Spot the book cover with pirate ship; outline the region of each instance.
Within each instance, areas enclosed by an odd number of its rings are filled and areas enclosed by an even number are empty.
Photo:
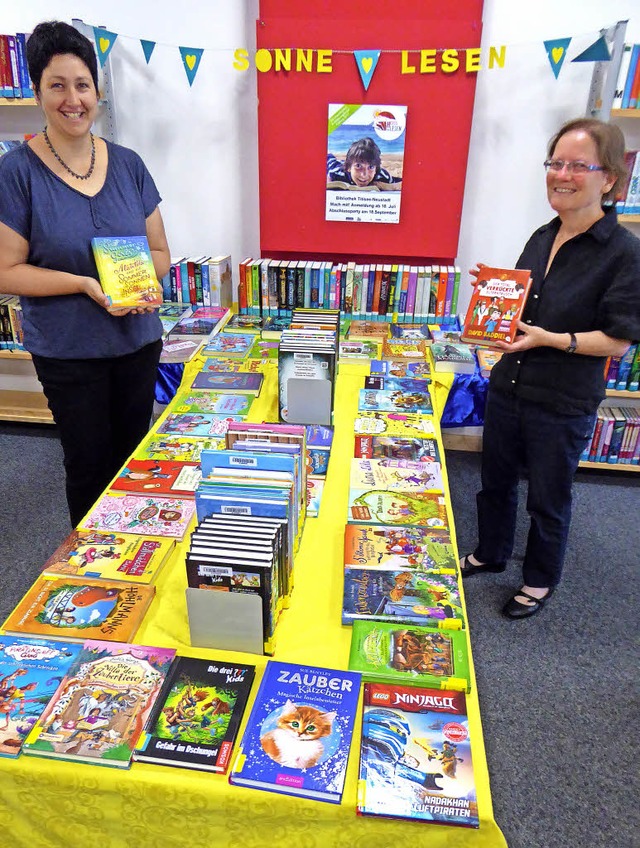
[[[109,311],[125,308],[147,307],[159,307],[162,303],[162,289],[158,282],[148,242],[146,236],[129,236],[125,237],[96,237],[90,240],[101,286],[104,292],[109,298]]]
[[[497,341],[512,342],[516,339],[517,323],[521,318],[531,284],[530,270],[520,269],[506,269],[481,266],[473,288],[461,335],[461,341],[474,344],[491,345]]]

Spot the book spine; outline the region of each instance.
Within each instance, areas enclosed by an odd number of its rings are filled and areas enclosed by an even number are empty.
[[[392,298],[390,294],[391,309],[389,317],[389,321],[396,322],[399,320],[399,308],[403,271],[403,265],[392,265]]]
[[[603,429],[602,442],[599,448],[598,456],[596,461],[601,462],[606,462],[608,456],[615,419],[611,410],[607,409],[607,412]]]
[[[361,315],[362,288],[363,286],[363,266],[359,264],[354,263],[353,276],[353,287],[352,310],[352,318],[356,319],[360,319]]]
[[[627,390],[638,392],[640,389],[640,343],[636,343],[635,347],[635,351],[632,364],[631,365],[627,382]]]
[[[172,300],[171,293],[171,287],[170,272],[166,272],[168,273],[160,280],[162,291],[163,301],[167,302]]]
[[[8,35],[7,39],[9,54],[10,65],[13,87],[13,97],[22,99],[22,89],[20,81],[20,76],[18,64],[18,59],[16,39],[14,35]]]
[[[354,283],[355,263],[352,262],[347,263],[345,285],[344,312],[348,315],[352,315],[354,310],[353,306],[354,300]]]
[[[390,265],[383,265],[380,278],[380,288],[378,306],[378,315],[379,319],[384,320],[386,316],[389,299],[391,267]]]
[[[632,48],[630,60],[624,87],[621,104],[622,109],[630,108],[630,101],[635,75],[636,69],[638,65],[638,60],[640,53],[640,44],[634,44]]]
[[[10,57],[9,52],[8,39],[6,35],[0,34],[0,97],[13,97],[13,88]]]
[[[18,55],[18,62],[20,77],[23,98],[34,98],[34,92],[29,75],[26,56],[26,33],[16,33],[16,43]]]
[[[258,269],[258,273],[260,278],[260,294],[261,312],[263,316],[267,316],[270,314],[269,301],[268,276],[269,259],[263,259]]]
[[[611,464],[617,463],[621,446],[624,431],[626,422],[626,419],[621,409],[616,409],[614,413],[614,422],[611,434],[611,438],[607,458],[607,462]]]
[[[588,455],[587,459],[592,462],[596,461],[598,447],[602,431],[604,420],[601,409],[598,411],[592,434],[591,441],[588,448]]]
[[[417,266],[411,266],[409,275],[406,312],[406,318],[409,322],[413,320],[416,294],[417,276],[418,271]]]
[[[370,320],[373,313],[373,302],[375,282],[375,265],[370,265],[368,268],[368,276],[366,288],[366,302],[365,319]]]
[[[444,313],[444,317],[452,315],[452,304],[454,284],[455,274],[455,270],[453,266],[447,266],[447,283],[445,296]]]
[[[622,391],[626,390],[628,378],[630,373],[632,364],[635,356],[637,345],[631,345],[626,352],[621,358],[618,371],[615,387],[616,390]]]
[[[182,303],[190,303],[190,296],[188,272],[187,262],[186,259],[180,261],[181,296],[180,294]]]
[[[268,267],[268,289],[269,315],[275,317],[278,313],[278,264],[276,260],[271,260]]]
[[[220,269],[220,267],[212,265],[208,258],[201,263],[202,289],[203,304],[208,307],[220,305],[220,288],[218,280],[214,276]]]
[[[625,43],[623,47],[623,51],[620,63],[618,75],[612,103],[612,109],[617,109],[622,108],[622,101],[631,58],[632,48],[632,44]]]
[[[446,288],[447,288],[448,275],[446,266],[440,266],[437,297],[436,308],[436,317],[440,318],[444,316],[445,312]]]
[[[296,271],[295,298],[295,308],[304,308],[305,296],[306,270],[303,262],[299,262]]]
[[[407,308],[407,297],[409,280],[410,268],[408,265],[403,265],[402,278],[398,308],[398,320],[401,322],[407,320],[407,316],[406,312]]]
[[[311,308],[311,298],[312,276],[314,272],[312,261],[307,261],[304,271],[304,302],[303,304],[305,308]]]
[[[252,302],[252,314],[258,317],[261,315],[261,289],[260,260],[255,260],[251,267]]]
[[[454,284],[452,296],[451,309],[451,317],[457,316],[459,293],[461,278],[461,270],[459,266],[454,266]]]
[[[194,262],[194,273],[195,289],[196,305],[204,306],[202,275],[202,266],[200,262]]]

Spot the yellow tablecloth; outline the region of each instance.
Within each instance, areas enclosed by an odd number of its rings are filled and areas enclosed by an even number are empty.
[[[359,817],[355,813],[359,728],[354,736],[342,805],[335,805],[229,785],[225,776],[135,762],[129,771],[23,756],[16,760],[0,759],[0,819],[8,848],[76,848],[99,844],[100,848],[155,848],[159,846],[262,846],[290,848],[377,848],[403,845],[436,848],[505,848],[505,841],[493,817],[475,680],[467,700],[481,826],[478,830],[397,820]],[[285,611],[278,626],[276,659],[346,669],[351,629],[341,625],[343,530],[346,519],[349,463],[353,450],[353,424],[364,367],[343,365],[337,384],[334,445],[319,517],[308,519],[295,566],[295,587],[290,608]],[[158,578],[156,599],[135,639],[137,643],[177,648],[179,652],[202,657],[216,655],[256,664],[260,673],[266,662],[266,657],[191,648],[186,612],[183,544]],[[251,421],[276,420],[276,368],[269,365],[261,397],[252,405]],[[436,388],[436,410],[447,395]],[[196,363],[186,370],[185,384],[196,367]]]

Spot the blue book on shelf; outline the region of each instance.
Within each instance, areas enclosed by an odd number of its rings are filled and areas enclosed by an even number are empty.
[[[360,688],[360,675],[356,673],[297,664],[268,661],[229,779],[230,783],[340,804],[343,792]]]

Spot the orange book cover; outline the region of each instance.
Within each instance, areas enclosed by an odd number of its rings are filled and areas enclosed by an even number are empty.
[[[375,270],[374,285],[372,305],[372,314],[377,316],[379,309],[383,267],[382,264],[377,264]]]
[[[447,289],[448,275],[447,266],[441,265],[443,266],[439,266],[438,281],[436,304],[436,317],[444,317],[445,313],[446,289]]]
[[[471,297],[464,323],[461,340],[470,343],[490,346],[497,341],[511,342],[515,340],[518,321],[521,317],[531,285],[530,271],[523,269],[503,269],[484,266],[480,270]]]

